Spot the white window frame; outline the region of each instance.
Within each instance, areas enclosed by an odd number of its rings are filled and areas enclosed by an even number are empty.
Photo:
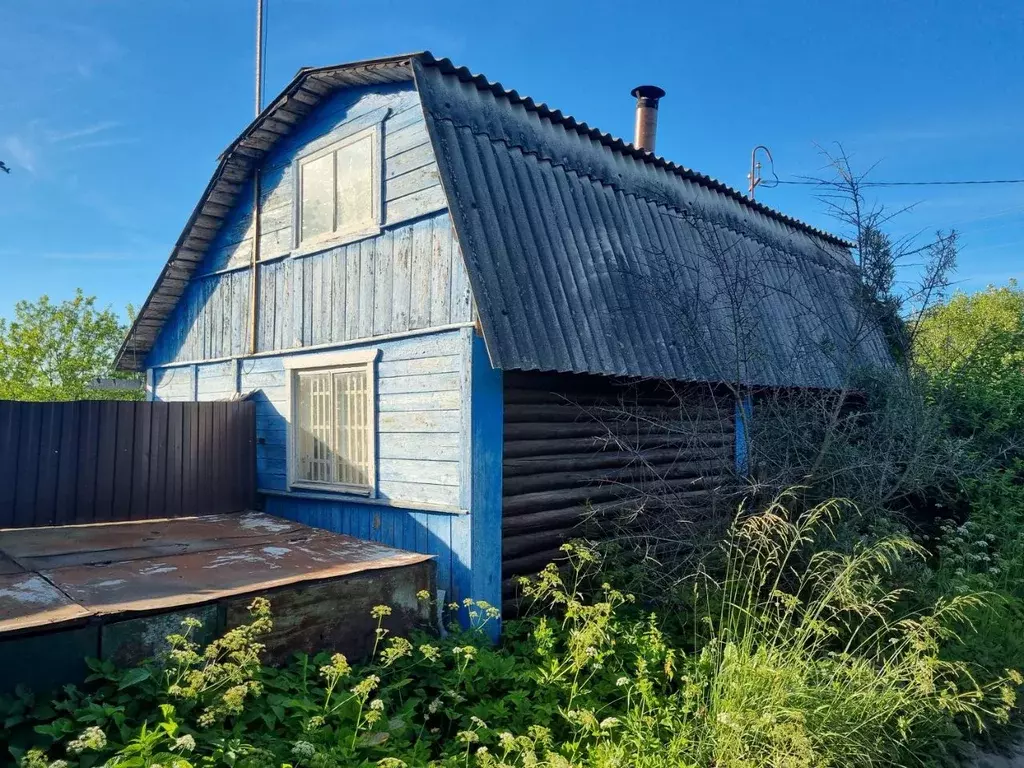
[[[380,233],[382,226],[383,194],[382,121],[351,134],[329,145],[297,157],[293,165],[294,190],[293,201],[293,248],[299,255],[320,250],[327,246],[360,240]],[[302,217],[302,177],[304,165],[335,153],[346,146],[368,137],[371,137],[371,194],[372,212],[370,221],[342,230],[338,229],[337,162],[332,163],[334,175],[333,187],[335,196],[333,209],[334,227],[330,232],[304,240],[301,233]]]
[[[286,457],[288,488],[344,493],[375,498],[377,493],[377,457],[376,453],[377,433],[377,386],[376,363],[380,355],[380,349],[359,349],[290,356],[282,358],[286,374],[287,434],[287,453]],[[298,477],[300,463],[298,452],[299,409],[297,400],[299,396],[298,378],[301,373],[318,371],[324,372],[337,370],[363,370],[367,378],[368,405],[367,412],[367,455],[368,459],[367,486],[309,481]]]

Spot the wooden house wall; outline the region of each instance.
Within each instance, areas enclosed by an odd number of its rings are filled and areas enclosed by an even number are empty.
[[[601,533],[587,518],[590,514],[610,515],[635,509],[639,499],[654,497],[698,507],[712,504],[716,491],[728,485],[736,467],[737,451],[733,401],[704,385],[673,387],[654,381],[625,386],[603,376],[511,372],[505,374],[503,421],[502,569],[506,601],[515,593],[515,576],[534,573],[559,556],[559,547],[568,540]]]
[[[341,533],[431,555],[436,558],[438,586],[446,591],[446,599],[460,601],[470,596],[501,608],[500,565],[501,527],[502,373],[491,367],[482,339],[469,327],[452,332],[379,345],[383,352],[378,367],[378,488],[389,505],[272,493],[265,495],[265,510],[272,514]],[[266,437],[267,445],[257,445],[260,487],[283,487],[283,434],[286,427],[280,415],[280,389],[276,364],[268,362],[243,375],[243,381],[261,382],[261,399],[257,401],[257,434]],[[445,507],[433,509],[411,501],[425,498]]]
[[[410,83],[344,90],[329,98],[269,154],[261,170],[260,248],[257,351],[262,352],[343,342],[470,321],[472,313],[468,279],[446,207],[418,98]],[[312,253],[298,252],[293,247],[294,162],[301,154],[330,144],[383,119],[383,218],[381,234],[354,242],[330,244]],[[147,365],[237,357],[248,354],[250,263],[253,235],[251,186],[226,221],[152,350]]]
[[[465,353],[457,330],[348,347],[353,350],[368,347],[382,350],[377,365],[378,492],[381,500],[402,504],[434,505],[454,512],[462,509],[460,495],[461,462],[460,443],[465,405],[464,383]],[[257,479],[260,490],[283,492],[287,490],[286,467],[286,375],[281,355],[155,369],[154,376],[154,399],[161,401],[228,399],[237,393],[246,394],[256,402],[257,436]]]
[[[500,544],[500,468],[501,398],[500,373],[490,369],[482,342],[473,335],[471,291],[442,193],[417,94],[409,84],[344,90],[327,100],[269,155],[261,170],[261,235],[256,356],[248,355],[249,266],[253,236],[250,189],[230,216],[149,356],[151,395],[156,400],[219,400],[244,392],[256,401],[257,481],[266,511],[319,527],[436,556],[439,586],[450,596],[474,596],[500,603],[500,562],[480,549],[493,553]],[[313,350],[377,348],[377,499],[287,490],[284,356]],[[295,158],[383,120],[383,222],[380,234],[357,241],[330,245],[309,253],[291,251]],[[488,433],[473,437],[474,411]]]

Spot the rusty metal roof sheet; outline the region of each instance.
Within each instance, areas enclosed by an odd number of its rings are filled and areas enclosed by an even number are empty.
[[[248,513],[194,518],[0,531],[0,551],[27,572],[0,575],[0,633],[25,630],[108,615],[165,610],[208,602],[235,595],[258,594],[286,585],[337,578],[356,573],[400,567],[426,562],[431,557],[309,527],[260,513]]]
[[[76,603],[43,577],[35,573],[0,575],[0,634],[11,630],[65,623],[87,618],[92,613]]]

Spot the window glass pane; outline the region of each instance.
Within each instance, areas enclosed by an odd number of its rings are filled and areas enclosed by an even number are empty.
[[[301,240],[305,240],[329,233],[334,230],[334,157],[329,154],[323,157],[304,163],[301,168]]]
[[[333,482],[334,457],[331,402],[332,398],[330,373],[299,374],[298,431],[297,457],[298,461],[298,479],[307,481],[328,483]]]
[[[337,229],[342,232],[355,230],[373,223],[373,135],[368,135],[342,147],[336,152],[337,174]]]

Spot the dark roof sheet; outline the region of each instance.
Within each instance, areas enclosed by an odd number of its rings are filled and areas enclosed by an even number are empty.
[[[835,387],[847,381],[850,367],[888,361],[884,340],[856,308],[857,280],[846,243],[752,202],[712,179],[654,157],[443,61],[419,59],[413,64],[450,209],[467,266],[492,362],[503,369],[544,370],[690,380],[735,381],[758,385]]]

